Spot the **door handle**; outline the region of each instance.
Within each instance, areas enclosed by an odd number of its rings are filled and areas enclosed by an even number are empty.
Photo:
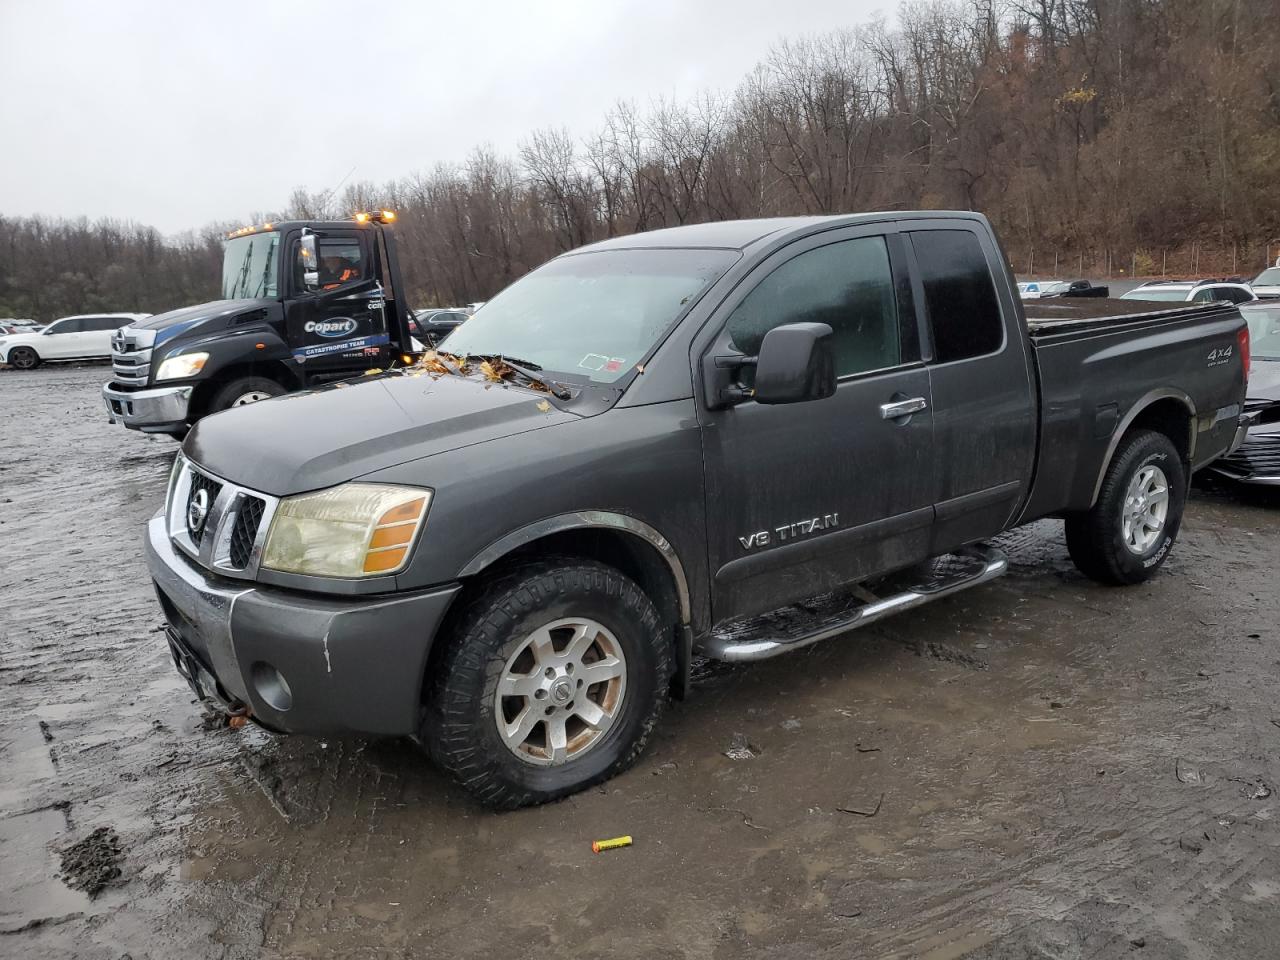
[[[887,403],[880,405],[880,411],[882,419],[891,420],[911,415],[924,410],[928,408],[928,402],[923,396]]]

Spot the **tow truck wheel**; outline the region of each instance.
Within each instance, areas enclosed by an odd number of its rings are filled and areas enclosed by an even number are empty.
[[[664,635],[655,605],[635,583],[615,569],[586,559],[559,557],[527,562],[491,580],[463,609],[443,656],[433,671],[420,737],[437,761],[483,804],[504,810],[554,800],[606,780],[628,767],[640,755],[665,703],[674,664],[672,644]]]
[[[1185,503],[1187,486],[1184,468],[1178,451],[1168,437],[1155,431],[1137,430],[1125,437],[1113,456],[1092,511],[1067,517],[1065,528],[1067,544],[1072,560],[1082,573],[1104,584],[1121,585],[1140,583],[1152,577],[1166,559],[1176,539]]]
[[[282,386],[274,381],[263,377],[247,377],[234,380],[224,386],[215,396],[210,408],[212,413],[282,395],[286,392]]]
[[[13,347],[8,356],[8,363],[17,369],[28,370],[34,369],[40,365],[41,359],[33,348],[26,346]]]

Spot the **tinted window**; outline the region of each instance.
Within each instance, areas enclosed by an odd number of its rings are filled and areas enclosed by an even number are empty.
[[[59,321],[51,326],[53,334],[65,334],[82,332],[85,328],[83,319],[76,318]]]
[[[355,239],[320,238],[318,245],[320,282],[322,289],[330,289],[362,278],[364,271],[362,254],[359,242]]]
[[[322,290],[330,290],[364,278],[366,274],[364,259],[358,237],[319,237],[317,245],[319,268],[319,281]],[[299,243],[295,241],[291,245],[293,259],[295,289],[304,290],[303,277],[304,270]]]
[[[895,366],[902,362],[893,279],[884,237],[866,237],[834,243],[802,253],[773,270],[746,297],[729,318],[728,329],[735,347],[750,356],[758,353],[764,335],[776,326],[798,322],[821,322],[832,326],[836,372],[838,376]]]
[[[1003,341],[1003,326],[994,285],[977,234],[959,230],[913,231],[911,238],[921,274],[933,337],[936,362],[943,363],[990,353],[999,349]]]
[[[90,318],[85,321],[85,329],[89,331],[112,331],[131,322],[126,318],[98,317],[100,318]]]

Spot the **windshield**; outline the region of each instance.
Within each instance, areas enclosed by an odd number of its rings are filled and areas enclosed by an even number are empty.
[[[1255,278],[1252,283],[1258,285],[1280,285],[1280,266],[1266,269]]]
[[[720,250],[639,250],[633,249],[579,254],[556,259],[511,285],[446,338],[440,349],[456,356],[498,355],[552,372],[597,383],[614,383],[647,355],[686,308],[737,259],[738,253]]]
[[[222,281],[222,299],[277,297],[277,270],[276,266],[279,234],[275,232],[265,232],[232,239],[225,244]]]
[[[1185,302],[1188,294],[1188,289],[1184,287],[1179,289],[1159,288],[1140,288],[1129,291],[1122,295],[1121,299],[1153,301]]]
[[[1250,307],[1240,310],[1247,320],[1250,336],[1250,353],[1252,358],[1258,360],[1280,360],[1280,304],[1261,307]]]

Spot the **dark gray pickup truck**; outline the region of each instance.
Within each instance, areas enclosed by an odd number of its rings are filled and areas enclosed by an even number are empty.
[[[148,555],[175,663],[199,695],[277,732],[413,735],[483,803],[504,808],[554,799],[614,775],[638,757],[670,692],[685,693],[691,656],[757,661],[1000,576],[1007,561],[984,540],[1037,517],[1063,517],[1072,559],[1088,577],[1128,585],[1152,577],[1175,542],[1191,473],[1239,443],[1248,360],[1248,330],[1233,304],[1154,305],[1104,300],[1048,300],[1029,320],[990,224],[977,214],[921,212],[713,223],[614,239],[559,256],[498,295],[420,364],[216,414],[195,426],[174,466],[165,509],[149,524]]]

